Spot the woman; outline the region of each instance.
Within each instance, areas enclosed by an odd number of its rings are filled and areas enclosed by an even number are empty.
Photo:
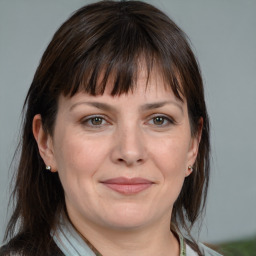
[[[204,208],[207,192],[209,173],[209,126],[204,97],[203,86],[198,65],[184,34],[166,15],[151,5],[137,1],[125,2],[103,1],[83,7],[64,23],[55,34],[44,54],[37,70],[25,101],[25,113],[20,161],[14,191],[16,205],[6,232],[6,239],[10,238],[9,242],[1,249],[0,255],[141,255],[219,255],[201,244],[197,244],[190,235],[190,230]],[[181,229],[186,231],[187,239],[181,235]]]

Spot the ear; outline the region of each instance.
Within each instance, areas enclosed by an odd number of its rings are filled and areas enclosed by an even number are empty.
[[[37,143],[40,155],[42,158],[46,166],[50,166],[51,168],[51,172],[55,172],[57,171],[55,159],[54,154],[53,143],[52,138],[43,128],[41,115],[39,114],[38,114],[34,116],[32,128],[33,132],[33,134]]]
[[[194,168],[189,168],[189,166],[193,167],[194,164],[196,160],[198,152],[199,146],[201,139],[202,132],[203,126],[203,118],[201,117],[198,122],[197,130],[196,134],[194,134],[191,138],[188,154],[187,167],[186,171],[185,172],[186,177],[190,175]]]

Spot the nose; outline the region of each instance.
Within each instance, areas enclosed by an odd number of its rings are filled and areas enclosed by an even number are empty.
[[[134,126],[136,127],[120,127],[115,136],[114,141],[113,140],[114,145],[111,156],[113,162],[117,163],[118,164],[122,164],[128,166],[139,165],[145,162],[147,157],[146,146],[146,142],[142,132],[139,127]]]

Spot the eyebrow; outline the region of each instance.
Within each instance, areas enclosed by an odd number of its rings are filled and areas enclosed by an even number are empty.
[[[155,109],[160,108],[166,105],[170,105],[169,104],[177,106],[181,111],[183,114],[183,109],[182,104],[179,103],[175,101],[170,100],[172,101],[167,101],[152,103],[148,103],[142,106],[141,105],[141,110],[143,111]]]
[[[182,104],[177,103],[179,102],[174,101],[170,100],[172,101],[165,101],[161,102],[149,103],[145,104],[140,107],[140,111],[146,111],[154,109],[160,108],[166,105],[174,105],[178,107],[181,111],[182,113],[184,112],[183,109]],[[105,103],[96,102],[92,102],[88,101],[90,102],[80,102],[76,103],[70,107],[70,111],[72,111],[75,107],[79,105],[83,105],[83,104],[98,108],[98,109],[106,111],[110,111],[115,112],[116,110],[116,108],[115,108],[110,105]]]
[[[76,103],[70,107],[70,111],[74,109],[76,106],[84,104],[95,107],[102,110],[109,111],[115,111],[115,108],[111,106],[108,104],[97,102],[79,102],[77,103]]]

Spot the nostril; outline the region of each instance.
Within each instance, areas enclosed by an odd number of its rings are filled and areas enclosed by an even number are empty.
[[[139,164],[143,163],[143,159],[141,158],[134,161],[135,160],[129,159],[118,158],[117,161],[119,163],[125,163],[127,165]]]
[[[140,158],[136,160],[130,159],[118,158],[117,161],[118,163],[122,163],[123,165],[123,163],[127,165],[140,164],[144,163],[143,162],[143,160],[144,159]]]

